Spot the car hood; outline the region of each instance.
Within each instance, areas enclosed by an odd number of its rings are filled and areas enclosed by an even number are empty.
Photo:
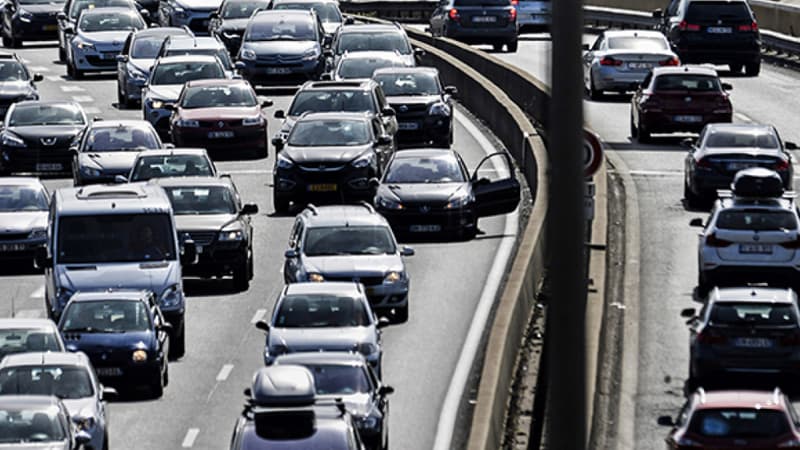
[[[44,4],[31,4],[21,5],[21,9],[23,9],[32,13],[36,14],[53,13],[57,13],[62,11],[64,7],[64,3],[54,2]],[[55,15],[53,15],[53,19],[56,19]]]
[[[261,111],[258,105],[250,107],[224,107],[202,108],[193,108],[191,109],[179,108],[178,114],[180,118],[184,119],[205,120],[219,120],[242,119],[246,117],[253,117],[259,115]]]
[[[131,31],[129,30],[123,30],[121,31],[105,31],[89,32],[79,31],[78,36],[81,40],[91,43],[112,44],[121,48]]]
[[[173,85],[152,85],[148,86],[146,98],[152,98],[171,101],[177,100],[180,94],[183,85],[179,84]]]
[[[270,344],[282,344],[287,346],[291,352],[345,351],[353,351],[356,346],[361,343],[375,343],[374,329],[368,327],[338,327],[334,328],[271,328],[269,336]]]
[[[17,212],[0,212],[0,237],[3,233],[21,233],[28,232],[34,229],[43,229],[47,226],[48,211],[21,211]]]
[[[764,156],[776,158],[786,158],[786,156],[782,154],[777,150],[773,149],[765,149],[756,147],[750,148],[734,147],[732,148],[718,147],[708,148],[703,149],[703,154],[706,156],[711,156],[730,155],[734,157],[739,155],[743,156],[758,157]]]
[[[116,151],[114,152],[88,152],[79,154],[79,165],[82,167],[89,167],[99,169],[107,173],[123,174],[128,175],[139,152],[135,151]]]
[[[355,394],[343,394],[319,395],[319,398],[330,400],[341,399],[346,405],[349,412],[357,417],[363,417],[367,416],[373,407],[371,394],[367,393],[359,393]]]
[[[44,137],[56,137],[59,141],[63,139],[72,139],[83,129],[84,125],[38,125],[34,126],[12,126],[7,129],[23,139],[36,139]]]
[[[61,399],[70,416],[74,416],[81,413],[90,414],[94,417],[98,416],[96,409],[97,402],[96,398],[94,396],[77,399]]]
[[[258,55],[272,55],[277,54],[283,56],[301,55],[315,48],[319,50],[320,46],[317,41],[301,41],[277,40],[275,41],[249,41],[245,43],[246,48],[252,49]]]
[[[129,59],[129,63],[138,69],[149,75],[150,69],[155,63],[155,59],[147,58],[137,58],[135,59]]]
[[[387,100],[391,106],[396,110],[403,105],[425,105],[441,101],[441,97],[438,95],[419,95],[415,96],[388,96]]]
[[[0,98],[5,99],[14,98],[22,96],[26,96],[32,92],[33,89],[28,81],[7,81],[5,82],[0,82]]]
[[[222,0],[181,0],[175,3],[182,5],[185,9],[200,10],[214,10],[218,9],[222,2]]]
[[[405,184],[390,183],[383,184],[379,187],[377,195],[390,198],[394,198],[402,202],[422,202],[445,203],[458,191],[466,187],[467,183],[413,183]]]
[[[85,264],[59,264],[54,269],[59,280],[59,285],[72,291],[83,290],[103,290],[114,287],[132,289],[145,289],[153,291],[158,297],[169,284],[170,280],[179,280],[179,265],[177,261],[167,261],[163,262],[141,263],[105,263],[101,265]]]
[[[395,254],[389,255],[358,255],[322,256],[304,257],[306,272],[320,272],[323,276],[336,277],[367,276],[383,276],[390,271],[404,271],[403,262],[399,255]]]
[[[69,351],[82,351],[88,354],[93,353],[107,351],[132,351],[138,349],[149,350],[155,347],[155,335],[149,331],[134,331],[136,332],[116,333],[85,333],[61,332],[64,339],[65,345]]]
[[[248,22],[249,22],[249,18],[239,18],[235,19],[225,19],[220,27],[220,31],[231,33],[240,33],[244,31]]]
[[[351,161],[371,148],[370,144],[360,146],[340,146],[326,147],[302,147],[288,146],[280,153],[287,157],[296,163],[327,162],[346,163]]]
[[[179,235],[183,232],[187,230],[197,231],[202,230],[211,230],[215,231],[219,230],[225,225],[232,222],[237,216],[230,214],[210,214],[208,215],[175,215],[176,226],[178,230]]]

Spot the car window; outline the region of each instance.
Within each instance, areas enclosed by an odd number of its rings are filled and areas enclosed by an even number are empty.
[[[180,187],[166,186],[165,188],[173,206],[174,214],[179,215],[220,214],[235,214],[236,210],[235,200],[232,191],[228,188],[224,186]]]
[[[103,7],[128,7],[132,6],[132,2],[129,0],[75,0],[70,7],[69,18],[73,20],[77,19],[82,11],[89,9],[93,9]]]
[[[707,136],[705,143],[705,147],[714,148],[750,148],[779,149],[779,143],[777,137],[772,134],[766,133],[753,133],[749,132],[745,133],[729,132],[713,132]]]
[[[256,9],[266,9],[268,3],[260,2],[255,2],[233,1],[231,2],[227,2],[224,7],[222,13],[222,18],[227,19],[249,18]]]
[[[241,107],[256,106],[257,99],[251,88],[241,85],[235,86],[206,86],[186,87],[184,93],[180,106],[187,109],[198,108],[221,107]]]
[[[344,79],[371,78],[375,70],[383,68],[396,67],[402,67],[405,65],[400,61],[389,58],[347,58],[341,60],[337,73],[340,77]]]
[[[130,181],[142,181],[157,178],[179,176],[213,176],[214,174],[210,161],[204,157],[199,155],[173,155],[165,156],[162,155],[158,156],[140,156],[135,164]]]
[[[735,230],[770,231],[789,230],[793,230],[797,228],[797,220],[794,214],[788,211],[759,209],[757,210],[731,210],[721,211],[718,216],[716,223],[716,227],[722,229]]]
[[[347,32],[340,35],[336,50],[337,55],[346,52],[371,51],[397,51],[402,54],[406,55],[411,53],[411,48],[405,36],[400,33],[382,32]]]
[[[71,105],[45,104],[43,103],[32,103],[30,104],[18,105],[14,108],[12,113],[8,115],[8,126],[25,126],[48,125],[85,125],[84,117],[81,111],[78,107]]]
[[[443,156],[439,157],[427,157],[421,158],[399,157],[394,159],[388,169],[386,174],[385,183],[442,183],[465,182],[467,177],[462,171],[458,162],[453,156]]]
[[[721,87],[718,78],[712,76],[704,75],[678,74],[664,74],[657,77],[655,81],[655,91],[686,91],[701,92],[720,91]]]
[[[88,32],[111,31],[136,30],[146,28],[140,17],[132,14],[122,14],[115,12],[113,13],[106,13],[84,14],[81,18],[78,27],[81,31]]]
[[[794,308],[790,305],[762,303],[726,303],[716,303],[711,311],[710,318],[711,323],[715,324],[738,325],[797,325],[797,319]]]
[[[728,20],[747,21],[751,21],[750,13],[745,2],[730,2],[726,1],[710,2],[693,2],[689,3],[686,13],[685,19],[689,22],[696,21],[717,21],[717,19]]]
[[[362,301],[353,297],[322,294],[311,294],[307,295],[289,295],[284,298],[276,315],[275,326],[282,328],[318,328],[341,327],[363,327],[371,324],[368,312]]]
[[[434,75],[430,73],[381,73],[375,75],[373,78],[381,87],[385,95],[390,96],[420,96],[437,95],[441,93],[441,89],[438,78]]]
[[[202,79],[213,79],[226,78],[223,69],[219,64],[210,62],[194,63],[196,62],[182,62],[180,63],[170,63],[158,64],[152,76],[151,84],[156,85],[169,85],[184,84],[190,81]]]
[[[350,112],[374,112],[374,105],[369,91],[353,90],[349,91],[345,90],[334,90],[330,91],[316,90],[300,91],[295,97],[289,112],[290,116],[298,116],[306,112],[329,112],[333,111]]]
[[[120,333],[142,331],[147,331],[151,329],[151,323],[146,306],[143,302],[114,299],[98,301],[83,301],[70,304],[64,312],[64,319],[61,328],[62,332],[109,333]]]
[[[0,329],[0,360],[7,355],[15,353],[31,352],[50,351],[58,352],[62,350],[58,342],[58,338],[55,334],[55,330],[45,329],[36,329],[8,328],[6,329]]]
[[[45,191],[37,187],[13,185],[0,185],[0,212],[40,211],[46,211],[48,207],[48,202]]]
[[[780,411],[765,409],[744,408],[740,409],[731,408],[709,409],[695,410],[689,425],[689,432],[705,437],[735,439],[748,439],[771,438],[783,435],[790,431],[786,415]]]
[[[608,40],[608,48],[618,50],[618,49],[625,50],[641,51],[645,52],[650,51],[657,51],[668,50],[669,48],[668,44],[665,39],[658,37],[644,37],[620,36],[618,37],[610,37]]]
[[[369,379],[363,367],[356,365],[319,365],[309,368],[314,376],[316,393],[320,395],[348,395],[360,393],[369,393],[372,388]]]
[[[34,366],[6,367],[0,371],[0,395],[38,395],[55,396],[62,399],[76,399],[94,396],[93,384],[87,368],[73,365],[38,365]]]
[[[93,128],[88,131],[82,150],[84,152],[132,151],[139,151],[149,149],[156,149],[160,148],[160,143],[154,133],[150,130],[146,128],[120,126],[122,127],[107,127]]]
[[[295,146],[347,146],[366,145],[371,141],[371,137],[366,120],[337,120],[307,120],[299,121],[293,128],[287,140],[288,145]]]
[[[310,20],[284,20],[282,17],[281,20],[268,20],[251,21],[245,39],[247,41],[259,41],[288,40],[301,41],[318,40],[317,29],[314,23]]]
[[[341,227],[315,227],[307,230],[304,242],[304,253],[308,256],[354,255],[365,255],[392,254],[396,252],[396,246],[389,229],[384,226],[343,226]]]
[[[69,436],[59,413],[60,409],[48,407],[39,409],[13,407],[0,407],[0,444],[15,444],[35,442],[37,443],[63,441]],[[29,444],[23,444],[24,448]]]
[[[29,80],[29,74],[23,65],[18,61],[12,59],[10,60],[4,60],[0,61],[0,82],[17,81],[25,81]]]
[[[290,2],[282,2],[274,5],[273,9],[278,10],[314,10],[323,23],[340,23],[343,21],[341,13],[338,8],[334,3],[330,2],[313,3],[309,2],[296,3]]]

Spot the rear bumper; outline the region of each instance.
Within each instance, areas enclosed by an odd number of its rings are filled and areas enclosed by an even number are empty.
[[[235,246],[230,247],[214,244],[203,247],[202,251],[199,255],[197,264],[183,266],[183,276],[204,276],[227,275],[231,274],[236,269],[247,262],[248,256],[247,242],[243,242]]]
[[[649,132],[654,133],[689,132],[698,133],[709,123],[728,123],[732,122],[732,111],[724,113],[712,113],[678,112],[646,112],[641,115],[640,124],[644,126]],[[677,116],[688,116],[695,115],[702,117],[696,122],[683,122],[675,120]]]
[[[12,20],[11,31],[15,37],[29,41],[35,41],[58,40],[58,27],[56,17],[54,14],[51,18],[44,19],[40,18],[35,18],[27,22],[17,19]]]
[[[430,211],[426,213],[407,211],[399,212],[377,207],[378,212],[384,216],[390,224],[395,233],[400,235],[409,234],[418,234],[423,235],[434,234],[453,236],[476,228],[477,220],[474,210],[470,208],[448,211]],[[428,231],[420,231],[431,225],[440,227],[441,229],[427,228]]]
[[[452,132],[452,116],[403,117],[402,115],[398,115],[397,120],[401,128],[397,131],[397,141],[404,143],[418,143],[439,142],[449,140]],[[404,124],[414,124],[412,125],[402,125]]]
[[[252,84],[268,84],[272,85],[289,84],[294,84],[305,81],[318,79],[324,70],[325,66],[324,59],[321,58],[316,60],[283,65],[277,64],[271,64],[255,61],[243,61],[246,65],[240,72],[243,78],[247,80]]]
[[[600,90],[619,91],[633,91],[637,90],[639,86],[646,76],[649,71],[626,71],[620,70],[614,67],[596,66],[592,66],[592,79],[596,89]]]
[[[517,40],[518,36],[518,29],[515,22],[503,27],[492,28],[488,27],[465,27],[457,23],[450,22],[446,30],[446,37],[462,41],[473,44],[504,42],[512,42]]]
[[[732,264],[728,261],[723,262],[718,259],[714,261],[723,264],[713,268],[705,269],[701,268],[704,277],[708,286],[740,286],[745,283],[766,283],[772,286],[791,287],[799,285],[800,267],[793,265],[796,259],[785,263],[770,265],[758,265],[745,261],[738,264]]]
[[[685,41],[678,41],[675,46],[675,50],[678,54],[682,63],[702,63],[723,64],[736,63],[743,64],[760,62],[761,57],[760,49],[761,47],[761,41],[757,40],[746,42],[736,46],[722,45],[712,42],[696,42],[692,43]]]
[[[186,129],[172,127],[171,137],[176,146],[183,147],[194,147],[205,148],[210,152],[219,152],[224,151],[229,152],[239,150],[259,150],[267,148],[267,130],[266,126],[254,126],[250,127],[221,128],[217,129],[202,128]],[[230,138],[209,138],[209,132],[213,131],[232,131],[235,135]]]

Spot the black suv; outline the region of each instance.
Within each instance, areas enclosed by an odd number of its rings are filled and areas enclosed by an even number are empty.
[[[173,206],[178,235],[185,239],[194,240],[199,258],[195,264],[183,267],[183,275],[206,277],[228,275],[232,275],[236,289],[242,291],[247,290],[254,273],[253,260],[253,232],[250,215],[257,214],[259,208],[254,204],[243,204],[235,186],[229,177],[181,177],[152,179],[149,183],[161,185],[167,193]]]
[[[51,2],[39,0],[6,0],[0,8],[0,34],[3,46],[7,48],[21,48],[24,40],[38,41],[55,40],[58,36],[57,14],[64,8],[64,3],[56,1]]]
[[[756,76],[760,72],[761,58],[760,52],[761,40],[755,15],[746,0],[672,0],[665,12],[660,9],[653,11],[653,17],[661,19],[660,29],[667,37],[682,63],[701,63],[728,64],[732,72],[739,73],[743,66],[747,75]]]

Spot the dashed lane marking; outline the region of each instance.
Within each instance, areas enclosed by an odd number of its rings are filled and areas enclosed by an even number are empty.
[[[85,92],[85,90],[83,87],[72,85],[61,85],[60,88],[63,92]]]
[[[737,113],[739,112],[735,113],[734,112],[734,116],[743,122],[752,123],[755,121],[748,116],[742,113]]]
[[[75,101],[81,103],[92,103],[95,101],[93,97],[86,95],[75,95],[71,98]]]
[[[216,378],[217,381],[224,381],[227,379],[234,367],[234,365],[230,364],[226,364],[222,366],[222,367]]]
[[[193,446],[196,439],[200,431],[197,427],[188,429],[185,437],[182,443],[182,448],[190,448]]]
[[[251,320],[251,324],[254,324],[261,320],[262,320],[266,313],[266,309],[258,309],[255,313]]]
[[[86,107],[85,106],[84,111],[87,115],[92,115],[99,114],[101,113],[101,109],[96,107]]]
[[[28,69],[32,72],[37,73],[50,72],[51,68],[44,66],[33,66]]]
[[[40,286],[30,294],[30,298],[44,298],[45,291],[45,287],[44,286]]]
[[[60,76],[52,75],[47,75],[49,76],[45,76],[45,79],[52,82],[62,82],[63,80],[64,79]]]

